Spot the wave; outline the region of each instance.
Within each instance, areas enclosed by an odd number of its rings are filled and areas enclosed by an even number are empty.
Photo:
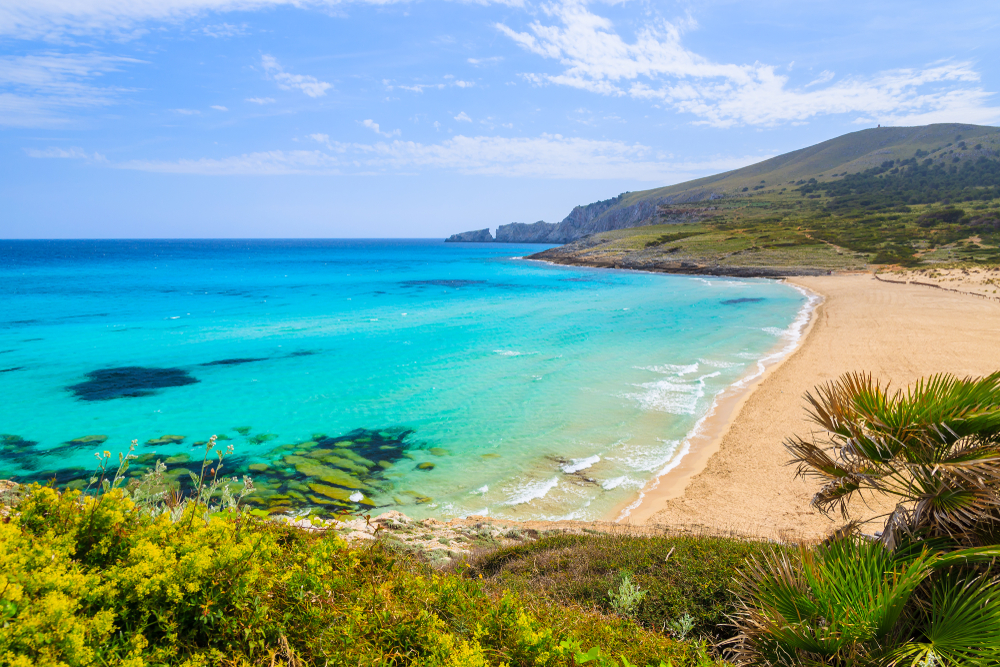
[[[815,309],[822,299],[820,295],[795,285],[788,284],[806,297],[806,302],[799,310],[796,317],[788,327],[780,332],[780,336],[787,341],[780,349],[758,358],[755,371],[738,380],[728,387],[716,393],[709,408],[698,420],[683,440],[677,452],[660,470],[648,486],[640,490],[637,499],[625,507],[615,521],[620,522],[630,515],[632,511],[641,504],[647,493],[657,488],[662,477],[677,467],[690,451],[691,441],[702,433],[707,422],[717,411],[720,398],[724,395],[738,392],[763,375],[769,365],[781,360],[795,349],[801,339]]]
[[[729,362],[705,359],[699,358],[699,362],[708,366],[715,368],[726,369],[736,367],[742,365],[736,362]],[[757,358],[754,354],[753,358],[756,359]]]
[[[674,374],[678,376],[686,375],[697,371],[700,365],[696,362],[691,364],[666,364],[642,367],[638,367],[642,370],[646,370],[659,373],[668,374]]]
[[[624,475],[619,477],[603,481],[600,486],[605,490],[612,490],[621,487],[632,487],[641,488],[644,483],[627,475]]]
[[[548,492],[557,486],[559,482],[559,477],[554,477],[548,480],[534,482],[526,484],[515,492],[504,504],[510,506],[527,503],[546,496]]]
[[[688,415],[695,414],[699,402],[705,395],[706,380],[721,375],[720,370],[700,376],[692,383],[680,383],[670,380],[663,380],[635,385],[647,391],[640,393],[625,394],[627,397],[637,401],[643,409],[652,410],[678,415]]]
[[[742,378],[731,386],[735,389],[742,389],[764,374],[767,366],[780,360],[796,348],[810,320],[813,311],[823,298],[819,295],[793,284],[788,285],[800,292],[807,300],[791,324],[785,330],[779,330],[778,336],[785,340],[786,344],[777,350],[757,359],[756,372]]]
[[[575,459],[570,462],[560,466],[561,470],[566,473],[574,473],[588,468],[601,460],[600,455],[594,455],[590,457],[582,459]]]

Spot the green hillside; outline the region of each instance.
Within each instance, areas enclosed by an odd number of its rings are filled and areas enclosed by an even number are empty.
[[[674,195],[676,203],[659,205],[650,225],[592,235],[560,248],[542,252],[536,257],[562,263],[682,272],[739,275],[785,275],[863,269],[876,265],[1000,264],[1000,129],[965,125],[937,125],[920,128],[882,128],[854,133],[732,172],[671,187],[629,194],[631,202]],[[716,195],[709,203],[703,199],[708,191]]]
[[[849,174],[855,174],[880,165],[887,160],[900,160],[914,157],[920,152],[942,161],[953,159],[957,152],[961,159],[974,160],[981,156],[994,157],[1000,152],[1000,128],[960,124],[936,124],[916,127],[890,127],[861,130],[739,169],[666,187],[630,193],[620,205],[629,206],[646,199],[668,197],[689,200],[715,194],[724,196],[759,190],[777,190],[791,182],[813,178],[822,181],[831,181]],[[964,141],[964,149],[957,145]]]

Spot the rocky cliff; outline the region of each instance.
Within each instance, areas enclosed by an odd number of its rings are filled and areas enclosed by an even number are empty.
[[[480,230],[471,231],[455,234],[447,238],[445,242],[493,242],[494,239],[488,228]]]
[[[669,209],[670,205],[700,200],[714,200],[720,196],[710,192],[702,192],[694,196],[670,196],[639,200],[629,205],[624,203],[629,193],[624,193],[616,197],[583,206],[577,206],[560,223],[548,223],[541,221],[532,224],[514,223],[498,226],[496,241],[512,243],[540,243],[565,244],[596,233],[654,224],[666,224],[692,221],[700,217],[700,211],[676,211]],[[450,237],[448,241],[472,241],[493,240],[480,237],[484,232],[488,236],[487,230],[468,232]]]
[[[539,221],[531,224],[517,222],[504,225],[500,225],[497,229],[496,242],[519,243],[531,243],[546,242],[545,240],[557,226],[556,224]]]

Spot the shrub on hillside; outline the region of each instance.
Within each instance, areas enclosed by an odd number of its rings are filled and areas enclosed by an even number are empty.
[[[625,665],[672,660],[674,667],[711,663],[696,645],[677,642],[645,631],[633,624],[566,607],[538,605],[531,609],[515,593],[490,594],[480,580],[458,573],[438,573],[377,541],[367,548],[352,548],[331,534],[309,533],[233,510],[207,512],[204,504],[191,503],[176,517],[137,505],[126,490],[116,487],[96,496],[35,486],[0,525],[0,664],[16,667],[196,665],[454,665],[572,665],[590,657],[595,665],[616,665],[605,656],[613,655]]]
[[[616,596],[622,585],[624,573],[629,573],[629,582],[645,593],[628,614],[646,628],[665,633],[688,614],[693,622],[691,633],[714,641],[731,637],[735,631],[727,625],[735,598],[732,591],[735,575],[749,557],[769,552],[771,546],[762,542],[710,537],[652,537],[617,535],[565,535],[545,536],[534,542],[499,549],[476,557],[471,563],[473,571],[483,575],[498,589],[512,588],[526,595],[538,595],[565,603],[588,605],[610,613],[616,609]]]

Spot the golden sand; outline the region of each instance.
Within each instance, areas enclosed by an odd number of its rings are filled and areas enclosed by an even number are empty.
[[[799,347],[742,395],[722,403],[700,443],[696,443],[682,465],[661,478],[626,521],[713,533],[730,531],[784,539],[820,537],[840,525],[836,517],[828,519],[810,507],[810,500],[817,487],[817,481],[797,479],[782,443],[791,434],[807,435],[813,429],[806,416],[804,393],[849,371],[866,371],[898,388],[933,373],[948,372],[961,376],[980,376],[1000,369],[1000,302],[920,285],[880,282],[867,273],[851,275],[795,278],[789,281],[824,296]]]

